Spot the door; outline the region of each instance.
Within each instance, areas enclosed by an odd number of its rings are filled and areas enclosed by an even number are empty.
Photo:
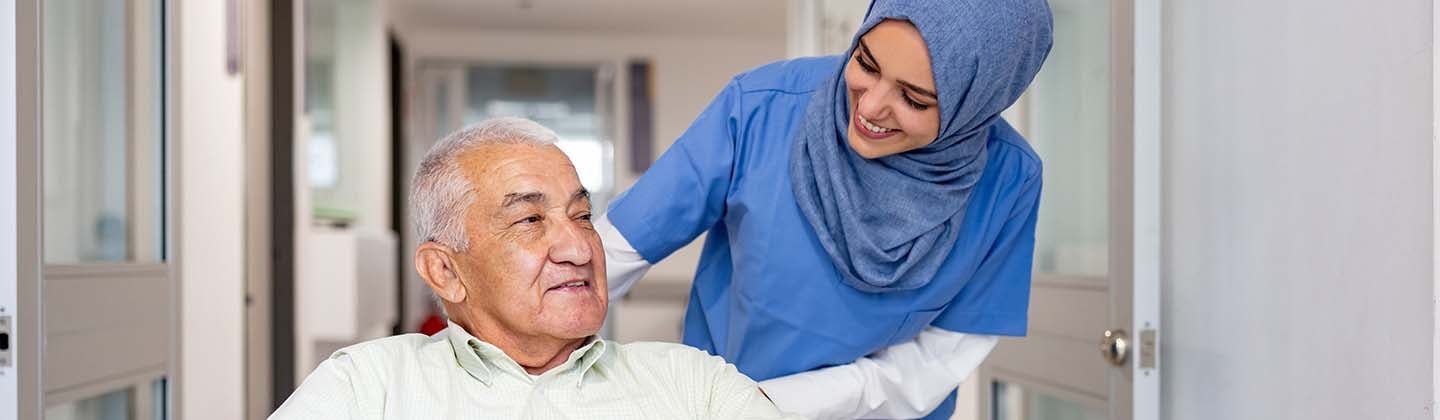
[[[1045,162],[1045,178],[1037,234],[1028,337],[1002,340],[983,367],[979,378],[982,418],[997,420],[1118,420],[1158,418],[1158,202],[1158,83],[1158,53],[1149,44],[1158,40],[1158,4],[1125,0],[1050,0],[1054,21],[1054,46],[1044,68],[1020,102],[1006,116],[1026,136]]]
[[[16,212],[11,219],[24,230],[16,233],[16,281],[18,316],[12,324],[0,312],[0,323],[22,328],[13,344],[20,365],[19,418],[70,419],[168,419],[170,379],[175,374],[177,312],[171,210],[172,187],[168,112],[167,3],[162,0],[21,0],[15,5],[16,41],[16,86],[27,86],[6,114],[18,116],[15,132]]]

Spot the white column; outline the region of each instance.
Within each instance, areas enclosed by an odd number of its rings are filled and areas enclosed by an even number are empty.
[[[241,76],[229,74],[226,67],[226,1],[197,1],[178,4],[178,35],[172,39],[179,44],[178,101],[171,109],[178,120],[177,136],[172,137],[179,149],[179,169],[172,179],[178,183],[179,261],[181,295],[180,368],[177,384],[179,393],[178,419],[240,420],[244,412],[244,248],[243,89]]]

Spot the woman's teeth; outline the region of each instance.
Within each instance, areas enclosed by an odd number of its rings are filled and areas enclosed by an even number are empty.
[[[866,119],[862,116],[857,116],[859,120],[863,126],[872,131],[878,133],[884,133],[889,132],[895,130],[893,129],[881,127],[872,123]]]

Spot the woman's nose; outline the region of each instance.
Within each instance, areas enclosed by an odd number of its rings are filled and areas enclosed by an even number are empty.
[[[856,110],[861,116],[868,120],[875,121],[888,117],[890,110],[888,97],[895,91],[887,87],[882,83],[875,83],[871,87],[860,94]]]

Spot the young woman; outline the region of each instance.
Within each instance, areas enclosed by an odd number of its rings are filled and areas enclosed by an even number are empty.
[[[725,358],[754,379],[782,409],[819,418],[950,418],[955,389],[987,356],[999,336],[1025,334],[1037,205],[1041,183],[1041,162],[1017,132],[999,117],[1021,94],[1039,70],[1051,46],[1051,14],[1044,0],[875,0],[847,55],[778,61],[737,76],[644,176],[612,205],[599,225],[609,261],[612,294],[624,294],[649,266],[708,231],[686,314],[684,342]]]

